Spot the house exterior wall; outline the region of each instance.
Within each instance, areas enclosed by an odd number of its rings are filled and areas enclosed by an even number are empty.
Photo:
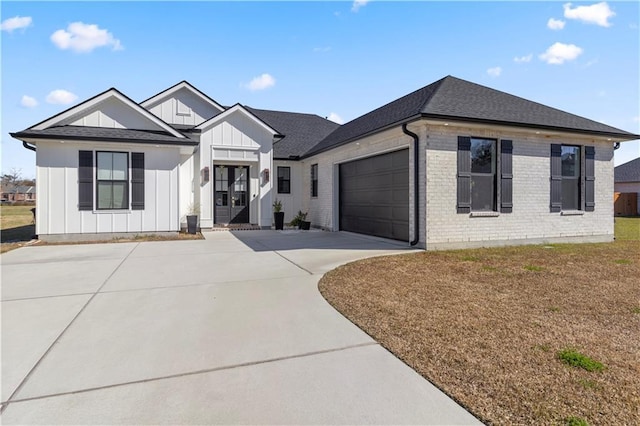
[[[637,211],[640,212],[640,182],[618,182],[614,184],[614,191],[621,193],[638,193],[637,201],[638,199]]]
[[[298,211],[305,211],[303,208],[303,173],[304,167],[300,162],[292,161],[274,160],[274,165],[272,173],[273,187],[274,194],[273,196],[274,202],[276,198],[282,202],[283,207],[282,211],[285,212],[284,220],[285,224],[289,223],[297,215]],[[290,194],[282,194],[277,192],[277,166],[290,167]]]
[[[426,126],[422,133],[427,135],[426,169],[427,173],[426,200],[427,249],[440,249],[541,242],[613,241],[613,147],[611,142],[590,138],[570,135],[546,137],[527,132],[505,129],[485,129],[478,127],[436,126]],[[499,139],[509,139],[513,141],[513,213],[500,213],[494,217],[475,217],[471,214],[458,214],[456,209],[457,179],[457,136],[472,136]],[[550,147],[551,143],[590,146],[595,146],[595,211],[577,215],[564,215],[560,213],[550,213]]]
[[[214,224],[213,190],[215,167],[236,165],[249,166],[249,207],[250,223],[259,225],[263,227],[271,227],[272,221],[272,204],[273,178],[267,182],[264,178],[264,169],[273,170],[273,160],[272,155],[273,135],[247,116],[239,111],[232,114],[225,119],[204,130],[200,136],[199,161],[198,167],[195,171],[197,176],[204,167],[210,167],[211,177],[209,181],[199,185],[200,189],[199,193],[201,212],[201,228],[212,228]]]
[[[410,163],[409,172],[409,234],[412,238],[414,234],[414,212],[413,203],[414,191],[413,152],[413,139],[402,132],[401,128],[397,127],[359,140],[310,157],[302,161],[302,209],[309,212],[307,220],[311,221],[312,226],[334,231],[339,231],[339,164],[401,149],[409,149],[409,159]],[[311,197],[311,183],[310,170],[312,164],[318,164],[318,197]],[[420,152],[424,149],[422,138]],[[421,205],[421,217],[423,217],[423,210]],[[419,238],[424,243],[424,236]]]
[[[187,89],[180,89],[174,93],[169,97],[147,107],[149,111],[166,122],[171,124],[186,125],[198,125],[220,112],[218,108],[205,101]],[[188,112],[180,111],[180,103],[188,108]]]
[[[36,202],[36,233],[41,236],[64,234],[137,233],[175,231],[179,231],[179,177],[180,151],[178,147],[169,147],[155,148],[147,145],[96,143],[92,142],[67,142],[61,144],[57,142],[38,142],[36,154],[36,178],[39,195]],[[145,152],[145,210],[105,210],[79,211],[78,206],[78,154],[80,150],[98,150],[124,152]]]

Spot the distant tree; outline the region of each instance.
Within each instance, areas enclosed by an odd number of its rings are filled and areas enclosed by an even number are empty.
[[[13,167],[9,173],[3,173],[1,176],[1,183],[3,188],[10,188],[15,186],[19,184],[23,180],[21,174],[21,170],[17,170]]]

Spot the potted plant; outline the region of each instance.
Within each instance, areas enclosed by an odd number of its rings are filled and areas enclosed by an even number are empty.
[[[282,202],[276,198],[273,204],[274,215],[275,229],[278,230],[283,230],[284,224],[284,212],[282,212]]]
[[[189,205],[188,209],[188,213],[186,217],[187,221],[187,232],[190,234],[196,234],[198,221],[198,216],[200,212],[200,207],[199,203],[195,202]]]
[[[300,210],[296,216],[291,222],[290,225],[292,226],[296,226],[299,228],[297,229],[305,230],[309,230],[310,228],[310,222],[306,221],[306,218],[308,213],[304,212],[304,213]]]

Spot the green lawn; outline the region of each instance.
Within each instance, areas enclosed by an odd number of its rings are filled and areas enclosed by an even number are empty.
[[[615,217],[615,236],[616,240],[640,240],[640,217]]]
[[[18,246],[22,243],[30,241],[35,232],[35,227],[31,210],[34,206],[0,206],[0,230],[1,228],[0,240],[3,244],[2,248],[2,252],[7,251],[6,249],[17,248],[12,246],[5,247],[5,243],[9,243]]]

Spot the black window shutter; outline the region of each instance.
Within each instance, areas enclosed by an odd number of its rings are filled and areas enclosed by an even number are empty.
[[[512,171],[512,158],[513,144],[511,140],[501,140],[501,168],[500,175],[501,189],[500,194],[501,196],[500,211],[504,213],[511,213],[513,208],[512,187],[512,182],[513,178]]]
[[[131,154],[131,193],[132,191],[131,206],[131,210],[144,210],[144,203],[145,199],[144,195],[144,176],[145,172],[144,153],[134,153]]]
[[[595,148],[592,146],[585,146],[585,172],[584,176],[585,180],[585,211],[594,211],[595,207],[595,166],[594,162],[595,158]]]
[[[79,153],[78,182],[79,187],[78,190],[78,198],[79,196],[78,206],[79,210],[93,210],[93,151],[81,151]]]
[[[457,165],[457,213],[471,213],[471,157],[470,153],[471,143],[471,138],[460,136],[458,138]]]
[[[550,181],[550,212],[560,212],[562,208],[562,162],[561,158],[562,148],[561,144],[551,144],[551,153],[550,172],[551,176]]]

